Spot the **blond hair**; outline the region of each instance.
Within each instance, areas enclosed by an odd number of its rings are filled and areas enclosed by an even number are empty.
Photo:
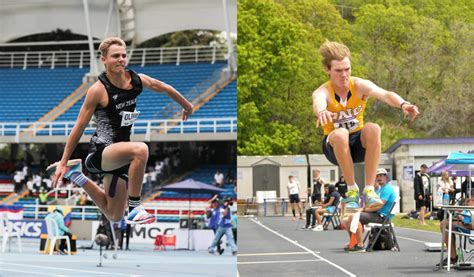
[[[126,45],[124,41],[120,38],[116,37],[109,37],[102,40],[102,41],[99,46],[99,51],[100,51],[102,56],[106,57],[107,55],[108,50],[111,45],[117,45],[121,46],[126,47]]]
[[[347,57],[351,60],[351,57],[349,48],[343,44],[326,40],[321,46],[319,50],[321,55],[323,56],[323,61],[322,59],[323,66],[327,68],[328,69],[330,69],[331,65],[331,61],[335,60],[340,61]]]

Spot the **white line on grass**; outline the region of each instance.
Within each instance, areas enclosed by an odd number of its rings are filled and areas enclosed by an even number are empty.
[[[268,261],[250,262],[240,262],[236,263],[239,265],[256,264],[265,264],[282,263],[291,263],[308,262],[315,262],[322,261],[324,260],[316,259],[311,259],[309,260],[291,260],[273,261]]]
[[[254,256],[268,256],[285,255],[307,255],[311,253],[305,252],[281,252],[279,253],[262,253],[244,254],[240,254],[236,255],[239,257]],[[318,251],[317,253],[319,253]]]
[[[249,219],[258,225],[271,232],[287,241],[301,248],[316,257],[326,262],[340,270],[352,277],[353,276],[355,277],[356,275],[352,273],[338,265],[316,254],[315,252],[304,246],[273,230],[266,226],[260,222],[252,218]]]
[[[39,268],[50,269],[66,271],[83,272],[99,274],[117,275],[121,275],[130,276],[130,274],[125,274],[108,272],[96,271],[82,270],[76,269],[72,269],[57,267],[43,266],[33,265],[14,263],[4,262],[0,262],[0,264],[10,265],[14,265],[24,267],[30,267]]]

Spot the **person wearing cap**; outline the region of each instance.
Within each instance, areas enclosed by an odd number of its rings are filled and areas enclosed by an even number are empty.
[[[226,197],[223,202],[223,203],[219,208],[219,217],[218,226],[215,237],[211,245],[208,249],[209,254],[214,254],[216,247],[223,235],[226,235],[226,239],[232,251],[232,255],[237,255],[237,246],[234,239],[232,231],[232,214],[231,210],[229,206],[233,204],[230,198]]]
[[[422,225],[426,225],[425,220],[426,207],[429,207],[432,199],[431,185],[430,181],[430,177],[427,173],[428,168],[426,164],[422,164],[419,172],[415,175],[414,180],[414,184],[416,207],[419,212],[419,223]]]
[[[393,204],[396,200],[396,194],[392,186],[389,181],[388,174],[386,170],[382,168],[376,169],[376,181],[380,187],[380,198],[383,204],[382,206],[370,206],[358,210],[361,211],[358,226],[356,233],[357,244],[353,248],[345,247],[345,250],[351,252],[355,253],[360,252],[365,252],[363,241],[363,230],[362,225],[365,225],[369,223],[383,223],[385,217],[390,216],[390,209]],[[351,235],[350,228],[353,217],[351,214],[348,219],[344,223],[348,228],[349,240]]]
[[[214,235],[216,235],[218,227],[219,217],[220,216],[219,211],[219,204],[220,200],[216,197],[214,197],[210,200],[211,202],[211,206],[209,210],[209,215],[208,228],[212,230],[214,233]],[[221,238],[219,238],[219,240],[217,244],[217,251],[221,256],[225,249],[221,249]]]
[[[55,221],[57,224],[59,232],[58,235],[61,236],[67,235],[68,236],[70,241],[72,241],[72,234],[69,229],[65,226],[64,219],[64,212],[62,207],[58,206],[52,211],[54,212],[50,213],[45,217],[45,221],[50,220]],[[66,240],[62,239],[58,249],[58,253],[63,255],[68,254],[65,252],[66,246]]]

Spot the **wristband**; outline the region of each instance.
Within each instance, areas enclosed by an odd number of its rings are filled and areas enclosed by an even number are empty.
[[[400,108],[403,108],[403,105],[408,104],[412,104],[410,102],[404,101],[400,104]]]

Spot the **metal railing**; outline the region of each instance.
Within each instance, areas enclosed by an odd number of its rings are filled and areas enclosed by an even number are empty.
[[[181,63],[190,63],[207,62],[214,63],[217,61],[223,61],[227,59],[227,48],[224,46],[190,46],[186,47],[147,48],[128,49],[128,55],[129,65],[140,65],[142,68],[148,64],[161,64],[170,63],[178,65]],[[72,51],[67,50],[63,51],[44,51],[0,52],[0,67],[15,68],[49,68],[53,69],[56,67],[76,67],[78,68],[89,67],[90,63],[90,54],[88,50],[74,50]],[[100,57],[98,50],[95,55],[98,60]]]
[[[149,211],[156,217],[166,218],[167,217],[172,217],[187,218],[189,213],[187,203],[186,204],[176,209],[165,209],[158,207],[149,206],[145,204],[145,208]],[[89,205],[85,206],[69,206],[74,219],[76,219],[79,214],[80,220],[84,221],[89,219],[88,216],[100,216],[101,212],[97,206]],[[34,219],[42,219],[49,213],[48,210],[49,205],[30,204],[26,204],[22,206],[26,209],[22,213],[34,214]],[[180,212],[176,214],[167,214],[162,212],[166,210],[174,211],[178,210]],[[205,212],[206,208],[193,208],[192,212],[200,211],[198,212]],[[203,217],[203,215],[194,215],[193,218]],[[158,212],[159,209],[161,213]]]
[[[147,139],[154,132],[162,134],[209,133],[237,133],[237,117],[229,117],[227,118],[215,118],[189,119],[185,122],[180,119],[154,120],[137,120],[132,127],[131,134],[145,134]],[[19,138],[22,134],[34,136],[69,136],[75,123],[73,120],[67,122],[31,122],[9,123],[0,123],[0,136],[15,136]],[[92,134],[96,128],[95,122],[90,122],[83,133],[88,134]]]

